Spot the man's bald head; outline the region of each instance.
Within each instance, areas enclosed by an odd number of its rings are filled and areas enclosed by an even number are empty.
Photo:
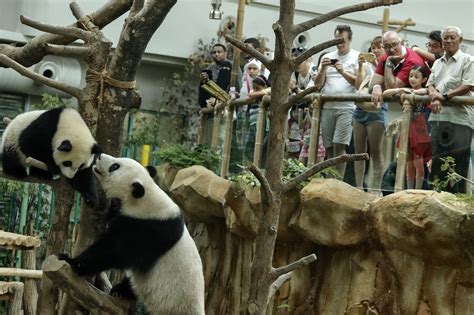
[[[401,56],[402,54],[401,39],[398,33],[394,31],[388,31],[383,34],[382,39],[383,49],[384,47],[385,53],[389,56]]]

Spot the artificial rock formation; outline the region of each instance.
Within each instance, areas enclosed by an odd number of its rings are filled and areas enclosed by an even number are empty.
[[[290,281],[279,290],[267,314],[474,314],[474,208],[472,202],[463,201],[451,194],[430,191],[410,190],[378,198],[335,179],[315,179],[301,190],[288,192],[283,199],[274,263],[275,267],[286,265],[308,254],[316,253],[319,261],[295,272]],[[255,254],[252,240],[258,228],[259,190],[252,187],[240,187],[199,166],[179,170],[174,178],[168,178],[168,186],[164,187],[184,210],[190,221],[188,225],[202,255],[206,282],[206,310],[211,313],[238,314],[242,312],[249,291],[248,268]]]

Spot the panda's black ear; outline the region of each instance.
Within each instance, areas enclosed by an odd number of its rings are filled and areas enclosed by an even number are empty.
[[[95,143],[94,144],[91,149],[91,154],[98,155],[102,153],[103,153],[101,149],[98,145],[99,144]]]
[[[70,141],[68,140],[64,140],[57,149],[58,151],[69,152],[72,150],[72,145]]]
[[[142,184],[138,182],[134,182],[132,185],[133,189],[132,192],[132,196],[137,199],[141,198],[144,196],[145,192],[145,190]]]
[[[157,174],[157,172],[156,168],[152,165],[148,165],[147,167],[146,165],[146,168],[148,172],[152,178],[155,178]]]

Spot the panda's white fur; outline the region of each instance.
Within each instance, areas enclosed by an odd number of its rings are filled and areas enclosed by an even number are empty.
[[[180,209],[166,193],[158,187],[146,169],[134,160],[126,158],[116,158],[101,153],[94,167],[96,175],[107,197],[118,201],[119,205],[114,217],[109,220],[107,230],[103,236],[77,257],[72,259],[63,256],[79,274],[93,274],[111,268],[125,269],[129,278],[125,283],[133,288],[133,293],[143,303],[150,314],[204,314],[204,280],[201,259],[195,244],[184,223]]]
[[[16,156],[21,166],[26,169],[26,157],[29,156],[36,158],[48,166],[48,171],[52,172],[52,162],[40,157],[49,157],[64,176],[70,179],[73,178],[80,167],[85,168],[89,167],[93,161],[94,156],[92,151],[96,143],[90,131],[80,115],[77,111],[71,108],[56,108],[48,111],[44,110],[37,110],[24,113],[17,116],[8,124],[2,137],[2,149],[3,165],[4,171],[12,170],[11,175],[18,177],[24,177],[24,173],[16,171],[15,167],[9,168],[8,163]],[[28,132],[28,139],[31,144],[28,148],[22,148],[21,144],[20,137],[25,137],[25,131]],[[70,151],[62,151],[58,149],[64,141],[68,141],[72,145]],[[72,166],[63,166],[64,161],[70,161]],[[33,154],[27,154],[25,150],[30,150]],[[55,126],[56,132],[50,132]],[[6,162],[10,154],[11,158]],[[34,129],[30,128],[34,125]]]

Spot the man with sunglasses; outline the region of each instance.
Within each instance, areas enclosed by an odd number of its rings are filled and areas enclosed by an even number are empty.
[[[399,88],[409,86],[409,72],[415,65],[424,66],[424,59],[410,49],[410,48],[403,46],[402,41],[398,33],[394,31],[388,31],[382,35],[382,42],[385,53],[380,59],[370,83],[369,87],[372,91],[372,101],[377,105],[383,102],[382,92],[385,89]]]

